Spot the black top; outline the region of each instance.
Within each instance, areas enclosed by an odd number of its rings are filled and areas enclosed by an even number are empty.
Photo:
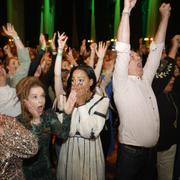
[[[156,97],[159,110],[160,120],[160,135],[158,145],[158,151],[161,151],[169,149],[171,145],[176,144],[178,141],[178,129],[180,117],[179,114],[180,111],[179,104],[177,96],[177,94],[173,92],[171,92],[166,94],[164,93],[158,94]]]

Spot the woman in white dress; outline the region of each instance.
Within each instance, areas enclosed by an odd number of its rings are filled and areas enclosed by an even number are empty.
[[[104,157],[100,137],[99,135],[104,126],[105,121],[108,108],[109,104],[109,101],[107,97],[95,94],[96,81],[96,77],[93,69],[89,66],[85,65],[81,65],[73,68],[70,74],[68,81],[68,86],[69,94],[72,90],[76,92],[76,99],[77,97],[76,105],[72,113],[71,120],[71,126],[70,130],[69,137],[62,145],[59,158],[57,173],[57,180],[101,180],[105,179],[105,168]]]

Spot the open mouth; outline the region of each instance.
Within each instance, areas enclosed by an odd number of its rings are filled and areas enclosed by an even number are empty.
[[[38,113],[42,114],[44,110],[44,106],[38,106],[37,109]]]

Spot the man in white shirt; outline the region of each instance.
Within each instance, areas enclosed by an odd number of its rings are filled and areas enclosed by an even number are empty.
[[[159,116],[157,104],[155,96],[151,87],[151,84],[154,76],[159,65],[162,52],[164,45],[165,37],[171,8],[169,4],[163,3],[160,8],[161,20],[157,32],[153,41],[150,46],[150,52],[144,68],[142,68],[142,61],[139,55],[135,52],[130,50],[130,31],[129,18],[131,10],[136,5],[136,0],[124,0],[124,7],[118,31],[116,48],[117,52],[117,56],[114,73],[113,74],[113,84],[114,98],[120,119],[119,134],[119,142],[120,142],[118,154],[117,167],[117,179],[126,180],[134,180],[138,179],[147,180],[153,180],[154,176],[155,160],[155,146],[157,143],[159,136]]]

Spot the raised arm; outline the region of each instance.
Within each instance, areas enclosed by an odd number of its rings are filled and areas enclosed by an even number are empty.
[[[55,55],[57,54],[55,43],[56,35],[56,33],[54,33],[52,39],[51,40],[50,47],[51,45],[52,54]]]
[[[41,59],[43,56],[45,52],[46,48],[46,43],[45,36],[41,33],[39,37],[40,49],[37,54],[34,60],[31,62],[28,74],[28,76],[33,76],[41,69],[40,65]]]
[[[121,19],[120,24],[118,30],[117,39],[120,43],[121,42],[129,44],[130,40],[130,32],[129,17],[132,9],[135,5],[136,4],[136,0],[124,0],[124,8],[123,10]]]
[[[161,17],[160,23],[156,34],[154,40],[155,43],[164,43],[166,34],[167,27],[170,15],[171,7],[169,3],[168,4],[164,3],[162,3],[159,9],[159,10]]]
[[[107,50],[107,46],[108,47],[106,43],[100,42],[98,44],[98,51],[96,48],[96,53],[98,57],[98,61],[95,69],[95,73],[97,81],[98,81],[101,73],[103,62],[105,54]]]
[[[28,75],[28,71],[30,66],[30,59],[29,52],[28,48],[25,48],[16,31],[15,30],[13,25],[9,23],[7,23],[6,28],[4,25],[3,28],[4,32],[9,36],[11,36],[14,40],[15,44],[17,48],[18,59],[20,64],[20,65],[13,76],[11,77],[10,84],[13,87],[15,87],[20,80]]]
[[[128,66],[130,59],[130,22],[129,24],[130,14],[132,9],[135,5],[136,4],[136,0],[124,0],[124,7],[120,23],[118,30],[116,47],[117,53],[117,57],[114,71],[113,76],[113,84],[114,90],[120,91],[118,90],[123,89],[120,87],[124,87],[124,83],[128,82],[127,81],[128,75]]]
[[[68,38],[64,33],[60,34],[58,31],[58,51],[55,64],[54,72],[55,88],[56,97],[60,96],[59,95],[64,93],[62,80],[61,75],[61,70],[62,56],[63,50],[65,46],[66,42]]]
[[[94,70],[95,58],[95,57],[97,45],[96,43],[91,43],[90,48],[91,50],[90,55],[89,59],[90,58],[88,65],[92,67]]]
[[[150,47],[150,52],[148,56],[147,61],[144,68],[144,75],[143,75],[145,79],[147,79],[150,84],[151,84],[155,74],[158,68],[160,61],[162,53],[162,51],[164,47],[166,33],[168,22],[170,15],[171,8],[170,4],[162,3],[159,9],[160,15],[161,15],[161,19],[153,42],[152,43]]]
[[[24,48],[24,46],[20,38],[15,30],[13,25],[11,23],[7,23],[6,27],[4,26],[3,25],[3,30],[5,33],[7,35],[13,38],[16,46],[18,48],[16,49],[20,49]]]

